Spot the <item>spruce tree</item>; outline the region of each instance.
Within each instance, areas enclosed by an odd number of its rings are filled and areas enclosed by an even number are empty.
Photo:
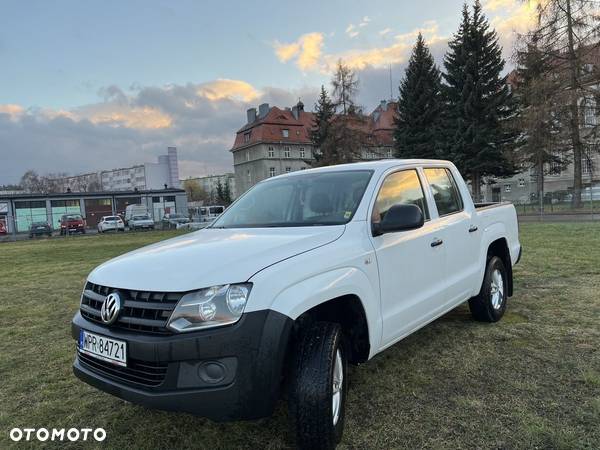
[[[330,134],[331,126],[335,111],[335,107],[328,94],[324,86],[322,86],[320,95],[315,106],[315,118],[313,126],[310,132],[310,136],[313,147],[315,149],[314,154],[315,162],[318,166],[323,158],[324,147],[326,147],[326,142]]]
[[[439,121],[442,109],[441,88],[441,75],[427,46],[420,32],[403,79],[400,85],[400,95],[394,133],[396,156],[403,158],[436,158],[440,156],[438,150],[440,142],[439,127]]]
[[[473,7],[473,12],[470,16],[466,4],[463,10],[463,19],[458,31],[449,44],[449,51],[444,60],[446,86],[445,91],[449,109],[445,123],[449,145],[448,150],[449,155],[470,182],[475,200],[479,202],[481,183],[486,176],[507,176],[514,173],[514,165],[509,153],[515,141],[515,135],[506,124],[508,119],[513,115],[514,109],[506,79],[502,74],[505,63],[495,30],[491,29],[488,21],[483,13],[480,1],[476,0]]]

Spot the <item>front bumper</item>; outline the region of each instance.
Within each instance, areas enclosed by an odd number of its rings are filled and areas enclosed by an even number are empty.
[[[278,397],[286,349],[293,321],[286,316],[271,310],[246,313],[239,322],[230,326],[196,332],[171,335],[152,335],[115,329],[90,322],[77,313],[72,322],[72,337],[77,340],[81,329],[126,341],[128,361],[140,361],[151,364],[160,363],[167,367],[164,379],[158,386],[146,386],[114,376],[109,372],[96,369],[77,355],[73,365],[75,375],[88,384],[125,400],[152,408],[187,412],[218,421],[261,418],[272,414]]]

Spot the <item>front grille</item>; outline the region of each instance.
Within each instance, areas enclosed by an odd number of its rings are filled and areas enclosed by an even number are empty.
[[[111,327],[155,334],[172,334],[166,327],[167,322],[174,308],[183,295],[182,293],[149,292],[145,291],[124,290],[98,285],[88,282],[83,292],[80,309],[82,316],[89,320],[103,324],[100,314],[101,307],[107,295],[112,292],[118,291],[122,301],[121,311],[117,320]]]
[[[151,387],[155,387],[161,385],[165,380],[167,369],[167,364],[134,360],[129,358],[127,362],[127,367],[123,367],[100,360],[78,351],[77,356],[82,366],[100,374],[118,381]]]

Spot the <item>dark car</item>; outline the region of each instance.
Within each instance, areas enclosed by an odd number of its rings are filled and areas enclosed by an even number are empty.
[[[172,213],[168,213],[163,216],[162,223],[162,229],[175,229],[182,224],[186,224],[190,222],[189,218],[181,214]]]
[[[83,217],[79,214],[66,214],[61,217],[60,224],[60,235],[66,235],[74,232],[85,234],[85,223]]]
[[[35,236],[43,236],[41,235],[51,236],[52,234],[52,229],[50,225],[46,222],[34,222],[31,226],[29,231],[30,238],[33,238]]]

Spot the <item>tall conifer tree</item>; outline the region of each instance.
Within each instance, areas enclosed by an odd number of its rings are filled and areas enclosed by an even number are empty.
[[[445,91],[448,104],[448,115],[445,122],[449,146],[447,150],[450,156],[470,182],[475,199],[479,201],[481,184],[485,176],[507,176],[514,173],[514,165],[510,155],[510,151],[516,139],[515,133],[507,125],[507,120],[515,113],[506,79],[502,74],[505,63],[495,30],[491,29],[488,20],[483,14],[480,2],[476,0],[471,15],[465,5],[463,9],[463,19],[459,29],[449,44],[449,51],[444,60],[446,86]]]
[[[420,32],[400,87],[400,96],[398,106],[398,115],[395,121],[395,148],[397,157],[408,158],[436,158],[440,156],[438,150],[441,139],[439,132],[439,121],[442,109],[441,88],[441,75],[427,46]]]

